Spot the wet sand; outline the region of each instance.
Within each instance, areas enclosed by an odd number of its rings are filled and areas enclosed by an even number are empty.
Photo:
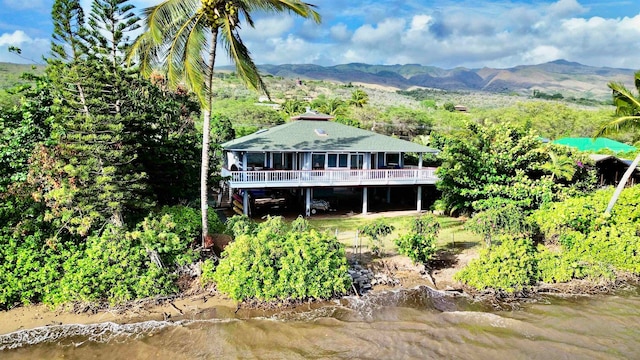
[[[52,309],[42,304],[23,306],[0,312],[0,335],[22,330],[46,326],[66,324],[90,324],[108,322],[123,324],[149,320],[170,320],[193,319],[205,316],[216,310],[223,310],[223,312],[232,312],[236,307],[236,303],[220,295],[213,296],[202,294],[173,300],[167,300],[158,305],[153,301],[136,306],[129,306],[126,310],[121,307],[102,310],[95,313],[86,312],[80,313],[74,313],[64,309]]]

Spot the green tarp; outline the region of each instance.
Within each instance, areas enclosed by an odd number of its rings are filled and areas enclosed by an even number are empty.
[[[563,138],[553,141],[553,143],[564,145],[576,148],[581,151],[596,152],[607,149],[616,153],[623,152],[636,151],[635,147],[613,140],[605,138],[596,138],[596,139],[585,137],[579,138]]]

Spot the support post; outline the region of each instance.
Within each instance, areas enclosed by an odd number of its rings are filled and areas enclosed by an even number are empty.
[[[248,195],[249,193],[247,189],[244,189],[243,192],[243,214],[249,216],[249,208],[250,204],[249,203],[249,199]]]
[[[305,208],[305,213],[307,217],[310,217],[311,215],[311,188],[306,188],[305,191],[306,191]]]
[[[420,212],[422,211],[422,186],[418,186],[417,191],[417,211]]]
[[[363,189],[363,197],[362,210],[362,214],[365,215],[367,214],[368,210],[368,189],[369,188],[365,187]]]
[[[386,196],[386,202],[387,204],[391,204],[391,187],[389,187],[391,186],[387,187]]]

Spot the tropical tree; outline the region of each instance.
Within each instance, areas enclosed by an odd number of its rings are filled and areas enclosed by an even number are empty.
[[[346,102],[338,98],[328,98],[323,94],[313,100],[311,104],[312,108],[322,113],[336,117],[339,116],[344,115],[346,111]]]
[[[295,99],[287,99],[282,105],[281,107],[281,111],[287,115],[288,117],[292,117],[303,112],[304,112],[305,108],[308,104],[308,103]]]
[[[158,5],[145,9],[146,31],[140,35],[129,52],[128,57],[131,62],[136,62],[143,74],[149,75],[160,65],[166,73],[170,84],[175,85],[183,83],[199,97],[204,118],[203,123],[201,175],[201,203],[203,243],[208,233],[207,217],[208,207],[207,179],[209,174],[210,120],[213,103],[213,93],[212,88],[217,46],[219,41],[235,65],[237,74],[249,88],[268,94],[266,87],[260,76],[259,72],[239,34],[241,19],[250,26],[255,26],[251,15],[258,11],[273,13],[288,12],[320,22],[320,16],[314,9],[314,5],[297,0],[163,0]]]
[[[360,108],[367,104],[369,100],[369,98],[368,94],[364,91],[360,89],[355,89],[351,94],[351,98],[349,102],[350,104]]]
[[[603,125],[596,134],[595,137],[606,135],[617,132],[640,128],[640,71],[635,72],[635,84],[638,94],[634,94],[621,83],[611,82],[608,85],[612,92],[614,105],[616,106],[616,119]],[[638,154],[621,179],[604,213],[609,214],[616,202],[631,175],[640,161],[640,152]]]
[[[549,150],[547,154],[549,155],[549,161],[541,165],[540,168],[544,171],[551,174],[551,180],[554,180],[556,178],[563,180],[570,181],[573,177],[576,172],[575,161],[568,156],[560,154],[558,154],[552,150]]]

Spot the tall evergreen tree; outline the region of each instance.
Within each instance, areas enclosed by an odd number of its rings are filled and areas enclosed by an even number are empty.
[[[77,1],[56,0],[52,11],[74,9],[52,14],[54,18],[55,37],[52,52],[58,56],[50,62],[47,72],[52,81],[53,91],[61,105],[53,116],[60,129],[54,137],[57,142],[55,146],[42,146],[36,154],[30,174],[31,182],[37,186],[48,209],[47,218],[60,229],[83,235],[102,227],[108,222],[121,227],[127,220],[124,215],[144,210],[151,205],[146,189],[145,179],[146,175],[136,161],[139,144],[131,140],[136,134],[132,131],[135,114],[123,113],[121,109],[131,91],[131,82],[124,70],[116,64],[113,49],[122,49],[127,44],[102,41],[104,29],[113,29],[110,39],[124,42],[121,31],[132,27],[129,23],[131,16],[123,15],[126,27],[122,26],[121,9],[131,10],[131,6],[117,2],[121,7],[105,1],[94,1],[92,8],[91,28],[85,28],[81,10],[77,8]],[[66,50],[71,49],[70,55]]]
[[[51,46],[52,54],[57,58],[66,61],[71,61],[79,59],[82,54],[87,54],[86,40],[87,32],[84,26],[85,21],[84,12],[79,0],[58,0],[54,2],[52,9],[52,18],[54,27],[52,37],[53,38]]]
[[[129,0],[94,0],[92,4],[91,11],[88,23],[91,29],[91,35],[96,49],[100,49],[101,53],[110,59],[114,68],[121,64],[125,52],[130,44],[127,33],[140,28],[140,19],[133,11],[135,7],[129,3]]]

